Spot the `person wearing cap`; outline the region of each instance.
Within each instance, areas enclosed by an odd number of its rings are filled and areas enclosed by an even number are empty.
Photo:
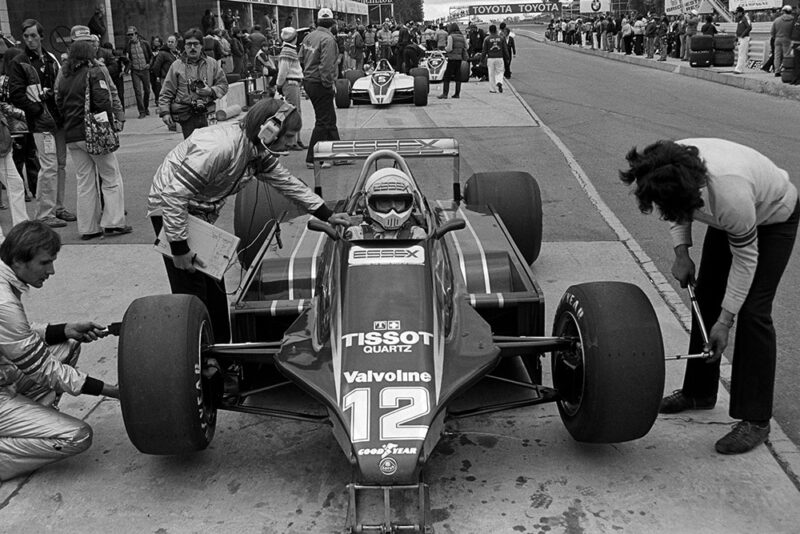
[[[283,43],[278,60],[278,70],[276,84],[278,92],[283,95],[285,99],[296,108],[298,117],[301,117],[301,106],[300,101],[303,78],[303,72],[297,52],[297,30],[292,27],[286,27],[281,30],[280,37]],[[306,148],[299,139],[299,128],[297,133],[289,132],[286,137],[286,145],[289,150],[302,150]]]
[[[321,8],[318,13],[316,29],[306,36],[299,51],[300,60],[304,67],[303,73],[304,77],[303,85],[314,109],[315,117],[315,123],[309,143],[306,158],[307,168],[313,168],[313,152],[315,144],[319,141],[336,141],[340,139],[334,103],[335,92],[334,87],[337,71],[336,59],[338,54],[336,42],[331,30],[335,23],[332,11],[327,8]],[[323,162],[324,168],[331,165],[327,162]]]
[[[697,9],[692,9],[685,19],[686,24],[685,27],[685,43],[682,61],[689,61],[689,55],[691,51],[691,41],[694,35],[698,34],[698,26],[700,21]]]
[[[784,5],[781,10],[781,14],[773,21],[771,28],[771,37],[774,38],[774,67],[775,77],[780,77],[783,66],[783,61],[784,57],[788,56],[791,49],[791,35],[795,17],[792,14],[792,7],[789,5]]]
[[[172,150],[155,173],[148,197],[147,211],[157,236],[163,227],[173,258],[163,258],[173,294],[193,294],[205,303],[209,311],[215,340],[224,343],[230,339],[228,304],[224,281],[219,282],[195,270],[195,265],[202,265],[188,245],[188,216],[192,215],[214,224],[228,197],[234,195],[255,179],[273,186],[276,190],[319,219],[344,226],[350,226],[350,218],[345,214],[336,214],[303,182],[282,165],[275,154],[285,149],[287,135],[299,132],[301,124],[299,113],[292,105],[277,99],[263,98],[256,103],[240,121],[222,123],[198,130]]]
[[[742,6],[737,6],[735,13],[735,18],[737,25],[736,32],[738,48],[737,61],[734,71],[735,74],[742,74],[747,63],[750,40],[750,34],[752,29],[752,25],[748,16]]]
[[[34,19],[26,19],[22,24],[23,39],[25,44],[24,53],[13,59],[9,75],[9,95],[11,103],[24,111],[36,145],[40,166],[37,184],[37,195],[38,205],[35,218],[52,227],[64,227],[67,222],[76,221],[76,216],[64,207],[67,149],[62,119],[55,102],[54,84],[61,66],[57,59],[43,48],[42,43],[45,34],[43,26]]]
[[[130,73],[140,119],[144,118],[149,115],[150,81],[149,67],[153,57],[152,51],[150,45],[139,37],[137,27],[129,26],[126,33],[128,40],[124,49],[125,56],[128,58],[128,69]]]

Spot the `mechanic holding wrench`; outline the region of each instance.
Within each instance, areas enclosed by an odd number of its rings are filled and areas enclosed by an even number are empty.
[[[797,232],[800,209],[797,190],[786,172],[754,149],[722,139],[697,138],[674,141],[662,140],[648,146],[640,153],[634,148],[625,156],[631,168],[619,174],[625,184],[634,184],[640,211],[650,213],[655,203],[662,218],[670,222],[675,255],[672,272],[683,288],[694,283],[696,296],[704,322],[713,325],[708,334],[711,358],[688,360],[683,388],[664,398],[660,413],[677,413],[692,409],[711,409],[715,406],[720,377],[720,358],[728,343],[729,332],[737,315],[739,319],[732,362],[730,417],[740,420],[731,431],[716,443],[716,451],[722,454],[735,454],[747,452],[766,440],[770,432],[777,351],[776,336],[771,315],[772,305],[778,285],[791,255]],[[695,265],[687,251],[691,245],[691,225],[694,220],[707,224],[699,270],[695,280]],[[700,352],[703,342],[696,318],[692,327],[689,352]]]
[[[164,259],[172,293],[196,295],[208,307],[216,343],[226,343],[231,339],[225,284],[195,270],[195,266],[206,266],[189,248],[187,241],[188,214],[214,224],[228,196],[234,195],[254,177],[271,185],[287,197],[321,220],[344,226],[350,225],[349,215],[342,213],[334,214],[312,190],[280,164],[273,151],[280,152],[285,148],[286,137],[297,135],[301,127],[301,118],[293,105],[281,100],[266,98],[256,103],[241,121],[198,129],[169,153],[155,174],[148,199],[148,213],[157,236],[163,226],[173,257]]]

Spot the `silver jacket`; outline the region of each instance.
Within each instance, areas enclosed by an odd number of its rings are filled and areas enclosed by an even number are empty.
[[[0,388],[12,386],[21,375],[27,376],[38,384],[45,385],[60,393],[65,392],[74,395],[80,394],[87,377],[87,375],[53,357],[44,341],[46,325],[31,325],[28,321],[20,296],[28,290],[28,285],[21,281],[9,266],[0,260]]]
[[[217,125],[197,130],[169,153],[155,174],[148,198],[148,216],[161,215],[167,239],[170,243],[187,240],[188,213],[211,223],[215,222],[227,197],[235,194],[254,178],[268,183],[288,198],[311,213],[324,205],[323,199],[312,192],[306,184],[294,176],[273,156],[263,158],[259,169],[253,169],[253,162],[258,156],[257,148],[247,138],[239,123]]]

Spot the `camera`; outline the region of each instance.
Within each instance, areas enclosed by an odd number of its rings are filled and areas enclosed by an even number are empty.
[[[198,80],[194,80],[191,84],[191,90],[195,91],[199,89],[205,88],[206,86],[205,82],[203,80],[197,79]]]
[[[201,100],[193,100],[190,102],[191,112],[197,114],[201,114],[206,113],[207,109],[206,103]]]

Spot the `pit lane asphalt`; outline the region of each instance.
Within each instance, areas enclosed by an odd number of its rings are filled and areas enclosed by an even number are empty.
[[[562,425],[555,406],[547,405],[464,420],[452,425],[427,466],[435,528],[438,533],[533,532],[795,532],[800,520],[800,499],[793,467],[799,451],[774,427],[769,446],[735,458],[715,454],[712,443],[728,429],[728,398],[723,388],[715,410],[659,418],[648,436],[630,443],[596,446],[574,443]],[[88,452],[0,486],[0,531],[196,532],[223,531],[280,533],[335,532],[344,525],[349,468],[328,428],[226,412],[220,413],[217,434],[209,450],[183,459],[142,456],[128,441],[116,401],[65,397],[61,410],[86,420],[95,428],[95,442]],[[486,84],[466,83],[460,100],[437,100],[435,86],[428,107],[355,108],[338,112],[343,139],[456,136],[462,147],[462,183],[473,171],[527,170],[539,179],[544,204],[545,244],[533,270],[546,295],[548,323],[563,291],[572,283],[613,279],[636,283],[646,292],[657,311],[664,336],[666,354],[678,354],[686,349],[685,310],[664,285],[651,283],[654,271],[612,216],[553,133],[511,92],[489,95]],[[66,243],[56,263],[56,276],[25,298],[30,318],[39,321],[85,318],[105,322],[120,319],[131,299],[169,291],[160,259],[148,243],[152,237],[143,215],[144,199],[151,175],[165,153],[181,139],[152,119],[129,120],[119,154],[126,180],[127,205],[136,231],[132,235],[80,245],[73,224],[60,231]],[[101,378],[116,382],[116,338],[84,346],[82,368]],[[414,160],[411,166],[427,195],[446,199],[450,193],[448,165]],[[339,167],[326,171],[322,194],[330,200],[345,195],[358,168]],[[668,362],[665,392],[679,387],[684,364]],[[310,183],[300,152],[286,158],[287,166]],[[231,229],[230,204],[219,224]],[[304,101],[304,117],[309,125],[314,114]],[[74,187],[70,185],[66,205],[74,205]],[[578,229],[584,240],[566,239]],[[8,212],[2,212],[0,222],[8,228]],[[231,273],[229,289],[236,287],[236,273]]]

